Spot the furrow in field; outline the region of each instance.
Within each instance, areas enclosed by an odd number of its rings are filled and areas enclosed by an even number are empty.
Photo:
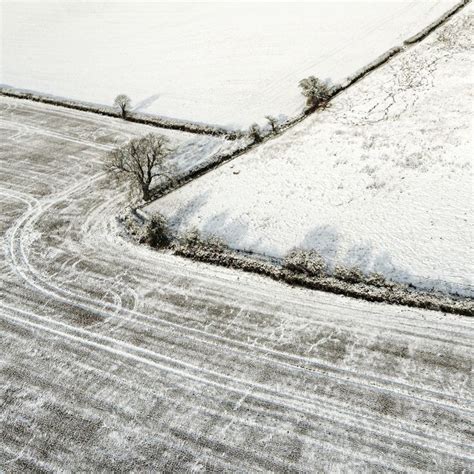
[[[91,310],[105,319],[111,315],[101,308],[98,312],[96,308],[87,305],[91,303],[97,303],[91,299],[83,299],[79,305],[80,308],[89,311]],[[54,291],[63,291],[63,301],[68,304],[71,302],[67,299],[71,296],[77,297],[74,293],[64,292],[64,290],[53,287],[49,287],[48,294],[53,296],[55,295]],[[283,353],[280,353],[264,347],[259,347],[251,346],[253,350],[259,350],[264,353],[273,352],[284,357],[289,357]],[[398,383],[391,381],[384,380],[379,377],[370,377],[383,384],[389,385],[397,385],[403,388],[403,384]],[[299,363],[302,360],[314,365],[314,361],[306,358],[300,358]],[[117,314],[122,308],[112,305],[113,311]],[[445,399],[447,395],[438,393],[435,391],[431,391],[436,395],[441,395],[441,399]],[[323,364],[323,370],[332,370],[325,364]],[[145,315],[139,314],[133,314],[134,317],[142,317]],[[345,372],[351,375],[349,370]],[[413,390],[413,387],[409,387],[409,390]],[[22,254],[24,258],[24,253],[22,250]],[[218,341],[220,338],[218,335],[217,337]]]
[[[402,444],[414,445],[443,453],[448,448],[451,455],[468,460],[462,452],[457,453],[455,446],[464,450],[469,449],[468,445],[450,442],[448,438],[443,440],[433,438],[425,432],[412,433],[405,430],[400,430],[380,422],[372,422],[359,415],[356,419],[348,412],[341,410],[331,410],[330,406],[324,405],[325,416],[313,400],[281,390],[276,390],[261,384],[241,381],[225,375],[193,366],[180,360],[167,357],[152,351],[119,341],[110,337],[92,334],[86,330],[72,327],[63,323],[55,322],[32,313],[26,313],[22,311],[20,318],[4,313],[2,315],[18,324],[25,324],[39,330],[47,331],[54,335],[87,345],[96,349],[105,351],[117,356],[131,359],[159,370],[170,372],[178,376],[235,393],[243,395],[247,394],[251,391],[251,397],[308,415],[318,412],[318,416],[328,422],[338,423],[346,429],[356,431],[361,428],[369,432],[377,433],[380,438],[387,436]]]

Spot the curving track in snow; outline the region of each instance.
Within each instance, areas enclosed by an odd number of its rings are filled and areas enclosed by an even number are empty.
[[[290,287],[260,277],[190,262],[128,243],[118,237],[114,216],[124,203],[125,193],[111,187],[101,172],[100,155],[116,141],[141,132],[141,127],[79,113],[4,98],[0,99],[1,121],[0,187],[2,255],[0,262],[0,318],[2,342],[0,392],[0,469],[10,471],[35,468],[47,470],[158,469],[249,471],[372,470],[404,471],[409,470],[450,471],[468,469],[472,464],[472,366],[473,326],[470,318],[375,304]]]

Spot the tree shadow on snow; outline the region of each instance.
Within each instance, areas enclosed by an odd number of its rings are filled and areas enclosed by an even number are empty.
[[[154,94],[143,100],[134,106],[133,111],[136,112],[146,109],[156,101],[160,96],[159,94]]]
[[[318,226],[307,233],[299,247],[306,250],[316,250],[324,259],[331,271],[337,263],[349,267],[356,267],[366,274],[373,272],[381,273],[387,278],[393,281],[414,286],[421,289],[434,290],[465,296],[473,296],[473,284],[467,280],[462,283],[454,283],[435,278],[428,278],[414,274],[407,269],[395,264],[392,257],[386,250],[382,251],[376,249],[373,244],[367,241],[362,241],[353,245],[346,250],[342,250],[341,246],[342,240],[341,234],[333,226]]]
[[[169,224],[172,229],[181,233],[189,230],[192,225],[190,223],[196,215],[198,215],[200,210],[206,203],[208,201],[209,191],[203,193],[196,198],[192,200],[190,200],[185,204],[176,208],[175,212],[169,216],[168,220]]]

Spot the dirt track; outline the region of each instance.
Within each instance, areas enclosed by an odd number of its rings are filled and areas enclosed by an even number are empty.
[[[212,470],[240,471],[385,470],[459,471],[472,469],[472,369],[473,323],[467,318],[369,303],[293,288],[260,277],[197,264],[133,245],[118,238],[114,216],[124,203],[125,193],[111,188],[101,173],[101,155],[116,141],[140,132],[140,127],[75,111],[1,98],[0,229],[3,243],[0,264],[0,319],[2,341],[0,391],[0,469],[8,472],[29,469],[60,470]]]

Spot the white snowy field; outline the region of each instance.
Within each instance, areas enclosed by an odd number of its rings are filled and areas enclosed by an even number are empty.
[[[455,4],[455,0],[287,3],[215,3],[207,4],[139,2],[12,2],[2,1],[1,41],[2,45],[0,84],[104,104],[111,104],[118,93],[127,93],[133,100],[135,110],[176,118],[221,125],[233,128],[244,127],[255,121],[262,123],[265,115],[292,116],[301,111],[303,100],[298,89],[298,81],[311,74],[338,82],[427,25]]]
[[[437,32],[417,46],[409,49],[338,97],[327,110],[312,116],[291,130],[148,206],[146,212],[163,212],[180,231],[193,227],[223,237],[231,247],[281,257],[294,247],[317,249],[332,267],[336,262],[357,266],[365,271],[377,271],[396,281],[409,282],[423,288],[473,295],[473,240],[472,135],[472,56],[470,52],[472,27],[472,9],[469,5],[441,30],[443,42]]]

